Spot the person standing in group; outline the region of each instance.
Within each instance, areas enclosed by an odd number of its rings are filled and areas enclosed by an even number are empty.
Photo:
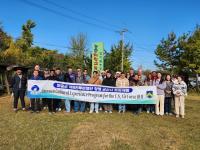
[[[148,84],[146,82],[147,78],[143,73],[142,69],[140,67],[138,70],[138,75],[137,73],[139,81],[143,84],[141,85],[144,86]]]
[[[74,100],[74,111],[76,114],[79,110],[81,113],[85,112],[85,104],[87,104],[83,101],[80,101]],[[82,74],[81,69],[77,69],[77,73],[75,81],[75,83],[81,84],[85,83],[84,82]]]
[[[149,86],[155,86],[156,85],[157,75],[156,71],[152,71],[151,74],[150,73],[148,77],[147,81],[148,79],[147,84]],[[154,114],[155,112],[155,104],[148,104],[147,107],[147,113],[151,113],[150,112]]]
[[[117,79],[116,83],[116,87],[128,87],[129,85],[129,81],[125,76],[125,74],[126,73],[122,72],[120,78]],[[119,104],[119,108],[118,106],[119,110],[119,113],[123,112],[124,113],[125,113],[126,107],[126,105],[124,104]]]
[[[15,112],[17,112],[18,100],[20,97],[22,109],[24,111],[26,110],[25,105],[25,100],[24,100],[26,88],[27,86],[27,79],[22,73],[22,68],[18,67],[17,69],[16,67],[16,74],[12,77],[11,84],[12,91],[14,95],[14,101],[13,106],[15,107],[13,107]]]
[[[49,114],[56,113],[56,108],[57,102],[56,104],[57,99],[51,98],[49,99],[48,100],[48,106]],[[50,70],[50,75],[48,79],[53,81],[57,81],[58,80],[55,74],[55,70],[53,69]]]
[[[49,78],[50,74],[48,69],[45,69],[43,74],[44,74],[43,80],[49,80]],[[48,106],[48,100],[50,99],[46,98],[42,98],[42,103],[43,109],[44,109],[48,108],[45,106]]]
[[[187,96],[187,86],[185,82],[183,81],[181,76],[178,76],[176,81],[174,83],[172,89],[173,89],[173,93],[175,96],[175,111],[177,119],[179,116],[180,114],[183,119],[185,115],[185,96]]]
[[[40,66],[41,65],[37,64],[34,66],[34,70],[38,71],[40,77],[43,78],[44,76],[43,72],[41,71]]]
[[[31,103],[31,113],[35,113],[33,112],[39,113],[40,109],[40,99],[36,98],[32,98],[34,99],[30,99]],[[39,71],[38,70],[34,70],[33,73],[32,78],[31,76],[30,80],[42,80],[43,78],[39,76]]]
[[[57,81],[65,82],[64,81],[64,75],[62,73],[60,68],[56,68],[55,73],[55,74]],[[61,106],[62,100],[60,99],[56,99],[55,103],[56,107],[57,112],[58,111],[61,111]]]
[[[72,68],[70,67],[68,67],[68,71],[65,76],[65,82],[74,83],[75,83],[75,80],[76,76],[73,72]],[[65,103],[66,113],[69,113],[71,110],[71,100],[67,99],[66,98]]]
[[[88,82],[90,78],[90,76],[88,74],[88,70],[86,69],[84,69],[83,74],[83,80],[84,84],[88,84]]]
[[[93,71],[93,75],[90,79],[88,83],[90,84],[101,85],[101,80],[99,78],[98,72],[97,71]],[[98,111],[99,107],[99,103],[92,102],[91,104],[90,102],[90,112],[88,113],[93,113],[94,109],[96,113],[100,112]]]
[[[164,103],[165,91],[164,91],[166,87],[166,82],[163,80],[162,75],[162,74],[158,72],[157,75],[157,79],[154,84],[157,88],[157,100],[155,108],[156,112],[156,115],[160,115],[163,116],[164,114]]]
[[[115,74],[115,78],[114,76],[115,81],[115,83],[117,79],[120,78],[121,72],[117,71]]]
[[[113,79],[111,71],[107,71],[106,74],[106,78],[103,80],[102,85],[114,87],[115,85],[115,80]],[[104,104],[103,106],[106,114],[107,112],[112,113],[112,108],[113,110],[112,105],[113,104]]]
[[[171,77],[168,73],[168,75],[166,75],[166,80],[165,78],[166,82],[165,80],[166,83],[165,96],[164,111],[166,115],[172,115],[171,109],[172,97],[173,96],[172,93],[173,95],[172,90],[173,83],[171,79]]]
[[[132,80],[129,82],[130,86],[142,86],[145,84],[138,78],[140,77],[136,74],[133,79],[134,80]],[[135,114],[138,115],[142,112],[142,106],[144,105],[140,104],[136,104],[136,110]]]
[[[134,69],[132,68],[130,68],[129,73],[129,78],[126,78],[130,81],[131,79],[132,81],[135,75]]]

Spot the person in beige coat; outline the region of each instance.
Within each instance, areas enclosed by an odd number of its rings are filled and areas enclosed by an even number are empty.
[[[120,76],[116,81],[116,87],[128,87],[129,85],[129,80],[125,77],[125,73],[123,71]],[[126,109],[126,105],[124,104],[119,104],[119,108],[118,106],[119,110],[119,113],[123,112],[124,113]]]
[[[173,85],[172,87],[173,93],[175,96],[175,109],[176,117],[178,118],[180,114],[183,119],[185,115],[185,97],[187,94],[187,86],[185,82],[183,81],[181,76],[179,76],[178,75],[177,80],[175,80]]]
[[[88,82],[90,84],[101,85],[101,81],[102,82],[99,78],[98,72],[96,70],[95,72],[94,70],[93,75]],[[99,104],[100,103],[95,103],[94,102],[90,103],[90,112],[88,113],[93,113],[95,109],[96,114],[97,112],[98,114]]]

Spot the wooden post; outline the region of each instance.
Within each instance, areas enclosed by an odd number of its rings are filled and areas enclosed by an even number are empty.
[[[5,80],[5,84],[7,92],[10,96],[11,93],[10,92],[8,80],[7,76],[7,72],[5,70],[4,74]]]

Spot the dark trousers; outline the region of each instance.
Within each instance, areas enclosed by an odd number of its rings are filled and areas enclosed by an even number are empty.
[[[141,113],[142,111],[143,105],[141,104],[137,104],[136,106],[137,110],[136,113]]]
[[[61,99],[55,99],[54,102],[56,106],[57,109],[61,108]]]
[[[165,113],[171,113],[171,107],[172,97],[165,97],[164,110]]]
[[[40,99],[34,98],[35,99],[31,99],[31,110],[34,111],[39,111],[40,109]]]
[[[56,105],[57,105],[55,101],[57,100],[52,99],[48,99],[48,108],[49,112],[56,112]]]
[[[47,98],[43,98],[42,101],[42,106],[43,108],[47,106],[48,104],[48,99]]]
[[[14,93],[14,108],[16,108],[17,110],[18,100],[20,97],[21,103],[22,108],[25,108],[25,103],[24,98],[25,94],[25,90],[16,90],[12,93]]]
[[[147,106],[146,110],[147,108],[147,111],[151,112],[155,112],[155,104],[147,104],[146,108]]]

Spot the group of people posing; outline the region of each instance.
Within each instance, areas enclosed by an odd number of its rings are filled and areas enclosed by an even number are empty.
[[[66,82],[71,83],[79,83],[100,85],[109,86],[123,87],[134,86],[157,86],[157,95],[156,104],[146,104],[148,105],[138,104],[133,105],[134,114],[139,115],[142,111],[146,111],[147,113],[151,113],[162,116],[165,115],[171,115],[175,114],[176,117],[180,117],[184,118],[185,114],[185,97],[187,94],[187,86],[182,77],[178,75],[173,77],[169,74],[165,75],[165,79],[160,72],[153,71],[146,76],[142,73],[142,69],[138,69],[137,74],[132,67],[128,73],[120,72],[116,72],[114,75],[110,70],[102,71],[104,72],[93,71],[91,77],[88,73],[87,69],[82,70],[78,67],[75,72],[70,66],[66,73],[62,72],[60,68],[52,69],[50,70],[46,69],[42,72],[39,65],[35,65],[34,69],[31,76],[28,79],[33,80],[50,80]],[[110,104],[88,103],[83,101],[69,100],[65,100],[49,98],[44,98],[42,99],[30,99],[30,103],[29,108],[31,111],[31,113],[38,113],[44,109],[48,108],[49,114],[55,113],[64,109],[66,113],[74,112],[77,113],[81,113],[86,112],[89,108],[89,113],[99,113],[99,111],[103,111],[106,113],[112,113],[113,109],[117,109],[119,113],[125,113],[126,109],[131,105],[120,104],[118,105],[114,104]],[[13,77],[11,82],[11,86],[14,96],[14,100],[13,107],[15,112],[19,111],[18,106],[18,99],[20,98],[23,111],[27,110],[24,99],[27,88],[27,81],[27,77],[23,74],[22,69],[20,67],[16,69],[16,73]],[[63,109],[63,105],[65,106]]]

